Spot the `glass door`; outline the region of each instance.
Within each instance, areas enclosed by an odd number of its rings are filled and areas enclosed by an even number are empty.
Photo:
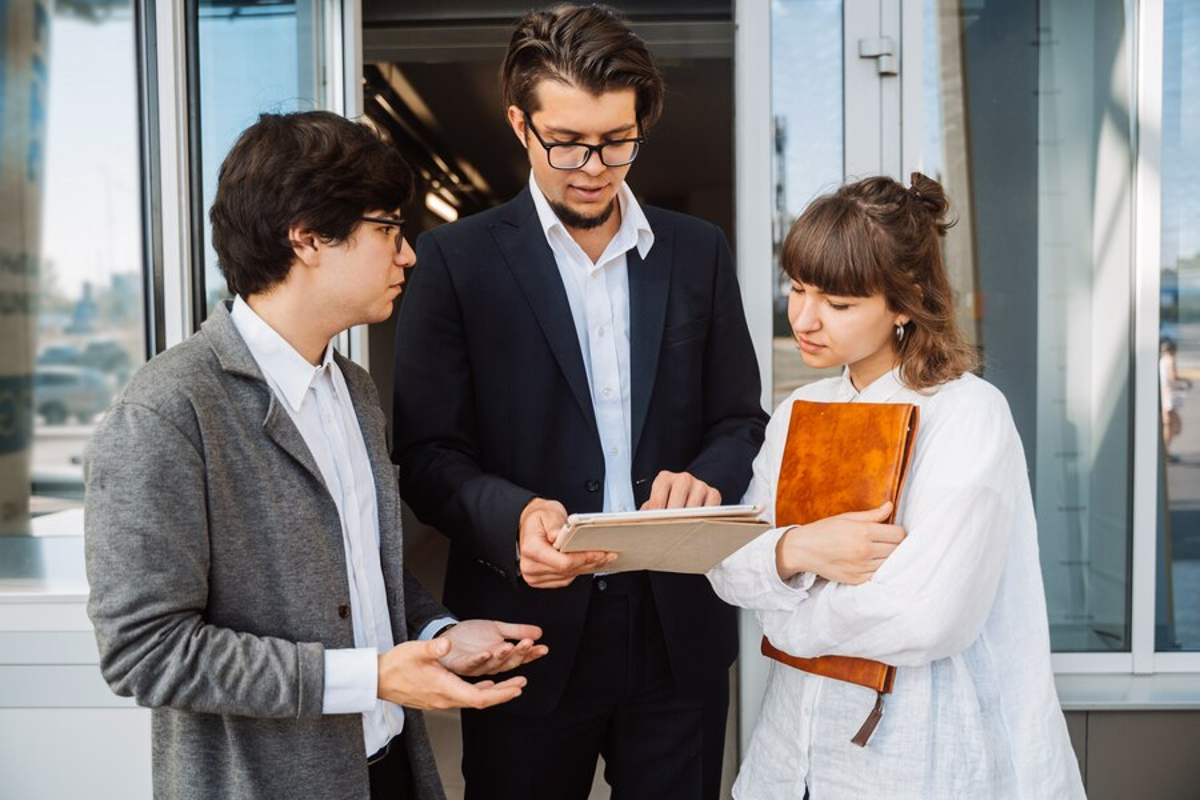
[[[1054,651],[1124,654],[1130,650],[1132,245],[1132,2],[1061,3],[1044,0],[968,3],[957,0],[925,0],[905,6],[905,45],[920,52],[906,61],[904,119],[920,131],[901,131],[906,169],[920,169],[945,184],[958,220],[944,252],[960,306],[960,321],[983,352],[985,377],[1006,395],[1024,443],[1033,488]]]
[[[916,169],[945,185],[957,223],[946,241],[945,260],[955,288],[960,324],[982,351],[985,377],[1005,393],[1025,445],[1038,516],[1054,648],[1061,652],[1129,653],[1132,257],[1131,2],[1054,3],[1043,0],[996,2],[865,0],[774,0],[771,12],[771,76],[774,147],[773,401],[819,376],[802,366],[786,325],[786,283],[778,271],[778,249],[789,224],[812,198],[840,182],[882,172],[905,182]]]
[[[790,283],[779,267],[780,250],[790,224],[814,197],[830,190],[843,181],[846,161],[844,86],[843,0],[780,0],[771,4],[771,100],[773,144],[772,272],[771,276],[772,298],[772,408],[797,387],[823,376],[804,365],[792,338],[786,312]],[[878,139],[878,122],[872,125],[871,136]]]
[[[779,250],[793,220],[815,197],[833,190],[845,180],[880,173],[898,174],[902,163],[902,21],[900,0],[774,0],[770,3],[737,3],[738,37],[735,44],[737,168],[737,254],[744,301],[763,376],[764,404],[771,409],[798,387],[831,373],[807,368],[795,347],[786,314],[789,285],[779,266]],[[742,613],[739,671],[740,701],[739,716],[743,747],[757,719],[768,663],[758,655],[761,632],[751,614]]]
[[[786,315],[789,283],[779,268],[779,251],[789,226],[812,199],[834,189],[845,180],[881,173],[900,172],[900,4],[898,0],[773,0],[770,10],[770,84],[773,192],[772,223],[772,407],[798,387],[828,374],[805,367],[792,339]]]
[[[344,113],[341,53],[342,3],[337,0],[295,0],[286,3],[273,0],[195,0],[190,6],[192,64],[189,69],[193,108],[198,108],[198,124],[193,126],[192,186],[196,204],[193,221],[196,261],[205,267],[195,273],[198,321],[228,294],[212,248],[208,212],[213,200],[220,163],[240,132],[255,121],[260,114],[324,109]]]
[[[956,221],[943,250],[956,294],[960,324],[983,354],[983,376],[1005,393],[1024,444],[1035,500],[1053,646],[1058,669],[1120,671],[1131,670],[1132,415],[1133,223],[1132,0],[1063,3],[1046,0],[772,0],[767,10],[739,7],[739,25],[759,36],[742,35],[737,52],[739,113],[752,118],[739,127],[739,172],[760,170],[764,180],[739,182],[739,262],[752,331],[766,364],[764,403],[772,407],[797,387],[822,376],[804,367],[793,344],[785,315],[787,284],[779,270],[778,251],[789,225],[810,201],[846,180],[882,173],[906,182],[919,169],[944,184]],[[752,726],[765,673],[757,658],[758,630],[746,616],[742,642],[743,733]],[[762,153],[755,125],[771,130],[770,153]],[[758,218],[770,218],[771,252],[755,243],[767,235]],[[768,86],[769,98],[753,99],[759,83]],[[766,310],[760,291],[770,291],[770,315]]]
[[[1157,599],[1156,606],[1156,650],[1160,652],[1200,651],[1200,392],[1196,391],[1200,380],[1200,202],[1194,190],[1200,166],[1200,5],[1186,0],[1167,0],[1163,4],[1162,78],[1159,260],[1160,284],[1158,336],[1159,437],[1162,444],[1159,458]],[[1152,409],[1138,414],[1151,415]]]

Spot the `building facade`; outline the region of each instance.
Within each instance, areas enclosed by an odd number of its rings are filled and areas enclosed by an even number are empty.
[[[965,329],[984,355],[984,375],[1006,394],[1023,440],[1035,496],[1058,688],[1091,797],[1193,797],[1200,764],[1191,754],[1200,735],[1200,395],[1188,397],[1200,373],[1200,156],[1200,1],[1168,0],[613,0],[656,52],[668,84],[666,108],[629,180],[639,198],[709,219],[724,228],[735,247],[743,299],[762,372],[765,407],[815,377],[790,346],[777,252],[788,225],[811,199],[851,177],[924,172],[945,184],[957,221],[944,248]],[[263,112],[323,108],[366,119],[399,147],[419,174],[410,235],[509,198],[527,179],[527,167],[505,128],[496,75],[512,23],[530,4],[497,0],[0,0],[0,198],[0,532],[0,619],[0,773],[17,797],[60,797],[105,785],[115,797],[149,796],[148,715],[110,694],[100,679],[83,601],[80,455],[98,413],[140,362],[191,334],[225,292],[210,244],[207,217],[219,163],[238,132]],[[338,344],[391,394],[392,326],[350,330]],[[744,621],[737,721],[743,739],[752,729],[765,676],[753,620]],[[412,524],[409,547],[437,549],[438,537]]]

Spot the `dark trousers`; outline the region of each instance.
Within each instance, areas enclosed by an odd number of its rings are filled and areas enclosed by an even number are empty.
[[[369,765],[370,795],[371,800],[415,800],[416,796],[410,764],[404,742],[401,737],[396,737],[392,742],[387,754]]]
[[[462,713],[466,800],[583,800],[588,796],[599,755],[605,758],[605,778],[612,787],[612,800],[715,800],[719,796],[728,696],[728,677],[724,673],[699,690],[680,690],[673,679],[651,590],[644,572],[576,580],[593,580],[592,595],[582,639],[564,695],[554,712],[544,717],[519,717],[506,712],[503,707]]]

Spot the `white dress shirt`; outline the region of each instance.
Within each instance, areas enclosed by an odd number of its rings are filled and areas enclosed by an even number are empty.
[[[530,190],[540,222],[554,256],[567,295],[584,361],[605,462],[603,511],[628,511],[636,509],[632,484],[630,342],[630,313],[627,253],[636,247],[643,260],[654,243],[654,234],[632,192],[623,181],[617,193],[621,216],[620,227],[598,260],[593,262],[571,236],[550,206],[531,173]]]
[[[771,529],[708,573],[721,598],[754,611],[772,644],[801,658],[835,654],[875,659],[898,666],[893,692],[885,697],[883,718],[865,749],[850,742],[875,702],[875,692],[852,684],[819,677],[773,662],[760,717],[734,789],[734,797],[767,800],[804,797],[805,784],[819,800],[850,798],[1083,798],[1084,792],[1053,681],[1047,618],[1034,515],[1023,450],[1004,397],[993,386],[970,374],[925,393],[909,390],[892,371],[858,393],[846,374],[797,389],[773,414],[745,501],[773,506],[793,401],[913,403],[920,407],[919,436],[896,516],[908,535],[868,582],[854,587],[803,574],[783,583],[776,570],[775,545],[785,529]]]
[[[333,345],[327,346],[320,366],[313,366],[246,304],[240,296],[235,299],[230,316],[276,397],[296,425],[318,467],[339,514],[345,551],[355,649],[325,649],[325,681],[322,710],[326,714],[362,713],[366,756],[378,751],[403,729],[403,708],[377,698],[378,656],[393,647],[394,641],[380,559],[380,531],[374,476],[362,434],[343,374],[333,358]],[[423,639],[453,619],[433,620],[422,633]]]

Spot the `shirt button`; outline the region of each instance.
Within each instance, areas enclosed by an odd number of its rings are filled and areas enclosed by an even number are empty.
[[[588,492],[593,493],[599,491],[601,485],[599,480],[593,478],[591,479],[587,479],[584,483],[584,487]]]
[[[343,619],[349,618],[350,613],[350,609],[349,605],[342,604],[338,608],[338,616]]]
[[[601,592],[605,592],[608,587],[607,581],[602,578],[596,580],[596,588]]]
[[[610,398],[613,394],[613,389],[610,387],[604,387],[601,391],[601,395],[606,398]]]
[[[606,333],[606,329],[604,326],[600,326],[597,330],[597,335],[601,337],[603,337]]]
[[[610,454],[617,457],[620,453],[620,448],[615,446],[609,449]]]

